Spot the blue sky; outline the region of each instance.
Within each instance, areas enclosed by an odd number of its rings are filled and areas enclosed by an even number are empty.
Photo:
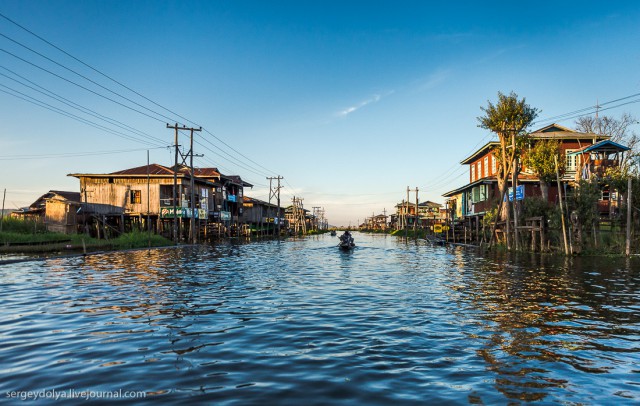
[[[226,174],[238,174],[256,186],[247,194],[267,200],[266,176],[284,176],[283,205],[294,195],[304,198],[305,207],[324,206],[330,224],[347,225],[392,208],[406,196],[406,187],[419,188],[420,199],[443,203],[442,193],[466,184],[469,175],[459,162],[492,136],[476,126],[487,100],[495,100],[498,91],[513,91],[541,110],[539,127],[548,123],[543,119],[640,93],[640,4],[636,2],[474,2],[308,1],[215,1],[193,2],[139,1],[0,1],[0,12],[85,63],[137,92],[133,93],[50,46],[5,19],[0,17],[0,106],[2,126],[0,130],[0,189],[7,188],[7,208],[26,206],[47,190],[80,190],[77,179],[65,176],[70,173],[105,173],[146,164],[146,149],[150,149],[151,161],[170,166],[173,135],[165,123],[201,124],[207,131],[198,135],[195,152],[206,156],[195,161],[198,166],[217,166]],[[97,114],[96,118],[24,86],[27,80]],[[110,129],[98,128],[19,98],[31,97]],[[640,102],[605,111],[615,116],[628,112],[640,118]],[[58,65],[27,49],[22,44],[55,61]],[[574,119],[557,123],[571,127]],[[67,69],[71,69],[96,83],[90,82]]]

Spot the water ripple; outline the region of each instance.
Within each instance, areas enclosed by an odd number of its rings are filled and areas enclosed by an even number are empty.
[[[572,404],[639,401],[640,395],[640,315],[640,279],[638,263],[530,256],[482,256],[457,248],[433,247],[426,243],[386,236],[356,234],[358,246],[353,252],[338,252],[335,239],[327,235],[293,240],[115,253],[0,266],[0,393],[18,390],[143,390],[149,397],[176,404],[195,401],[223,404],[409,404],[538,402]]]

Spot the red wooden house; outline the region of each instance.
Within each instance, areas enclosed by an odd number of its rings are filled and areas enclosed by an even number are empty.
[[[530,147],[539,141],[548,139],[560,141],[561,153],[565,155],[565,163],[564,174],[561,179],[561,185],[566,190],[570,190],[580,178],[587,178],[593,174],[599,174],[607,167],[618,165],[621,159],[617,156],[630,148],[610,141],[610,137],[577,131],[552,123],[529,134],[528,139]],[[495,206],[500,196],[496,177],[498,163],[493,152],[494,148],[500,145],[498,141],[490,141],[461,162],[464,165],[469,165],[469,183],[442,195],[447,199],[447,205],[454,219],[482,218],[488,210]],[[539,179],[534,172],[525,166],[521,170],[517,180],[518,186],[515,199],[521,199],[526,197],[541,196]],[[557,185],[550,185],[548,198],[551,203],[558,203]],[[607,200],[610,194],[606,193],[602,198]]]

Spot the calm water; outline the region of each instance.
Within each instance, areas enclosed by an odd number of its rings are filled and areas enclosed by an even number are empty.
[[[640,403],[640,267],[636,261],[525,257],[512,259],[480,257],[471,252],[389,237],[355,234],[358,248],[352,252],[338,252],[336,238],[328,235],[296,240],[116,253],[0,266],[0,401],[7,401],[6,392],[20,390],[145,391],[148,399],[177,404],[200,402],[216,404],[489,404],[525,403],[598,404]]]

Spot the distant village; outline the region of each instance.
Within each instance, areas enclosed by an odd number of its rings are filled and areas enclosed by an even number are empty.
[[[134,230],[148,230],[175,240],[196,241],[232,236],[273,235],[281,233],[303,233],[326,230],[329,226],[323,211],[309,212],[296,198],[291,205],[282,208],[276,200],[268,202],[250,197],[246,191],[253,186],[239,176],[222,174],[217,168],[191,168],[184,165],[168,167],[156,163],[105,174],[75,173],[68,175],[79,179],[79,191],[49,191],[28,207],[13,212],[11,216],[43,222],[48,230],[61,233],[87,233],[99,239]],[[460,163],[469,167],[469,182],[443,194],[446,203],[410,201],[409,196],[397,204],[393,213],[374,214],[358,225],[358,229],[376,231],[416,229],[445,234],[450,241],[480,241],[486,233],[484,218],[500,198],[497,177],[496,141],[492,141],[482,146]],[[576,131],[556,124],[551,124],[530,133],[527,138],[530,148],[538,142],[553,140],[559,142],[563,165],[561,177],[547,185],[532,169],[523,164],[517,177],[516,200],[543,195],[548,202],[557,205],[562,194],[570,192],[580,180],[602,178],[607,170],[620,166],[628,147],[612,141],[606,136]],[[620,192],[604,184],[597,206],[598,215],[607,217],[617,212],[620,205]],[[521,225],[527,232],[539,229],[543,225],[533,222]]]

